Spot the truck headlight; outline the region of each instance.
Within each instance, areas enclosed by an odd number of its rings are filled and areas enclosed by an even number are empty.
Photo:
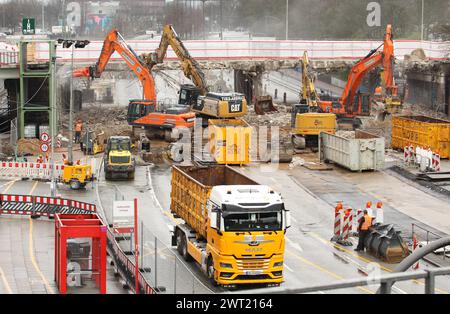
[[[222,263],[221,261],[220,266],[222,268],[232,268],[232,264],[228,263]]]
[[[283,261],[279,262],[276,262],[274,263],[274,267],[279,267],[283,266]]]

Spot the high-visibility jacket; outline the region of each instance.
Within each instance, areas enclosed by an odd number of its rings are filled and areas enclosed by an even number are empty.
[[[82,128],[83,124],[81,123],[77,123],[75,126],[75,131],[77,132],[81,132],[82,130]]]
[[[370,226],[371,228],[372,222],[372,217],[367,214],[365,215],[364,216],[364,221],[361,226],[361,230],[366,231],[364,230],[369,230]]]

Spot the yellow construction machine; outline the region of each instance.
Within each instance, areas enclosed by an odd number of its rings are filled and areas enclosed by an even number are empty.
[[[305,50],[301,63],[302,65],[302,87],[299,104],[294,104],[292,108],[291,118],[292,134],[292,140],[296,149],[303,149],[307,147],[314,149],[318,148],[318,137],[321,132],[328,132],[335,133],[337,128],[336,115],[332,113],[327,113],[321,112],[321,108],[319,105],[320,100],[314,85],[314,75],[311,73],[309,59]]]
[[[72,190],[78,190],[84,188],[88,182],[94,182],[94,176],[92,172],[92,168],[91,165],[65,165],[60,180],[63,183],[69,185]]]

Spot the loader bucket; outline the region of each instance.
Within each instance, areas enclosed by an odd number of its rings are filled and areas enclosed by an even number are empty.
[[[260,96],[256,97],[255,108],[255,113],[258,115],[263,115],[266,113],[278,112],[278,110],[274,107],[272,99],[273,98],[269,95],[265,96]]]
[[[387,225],[375,224],[371,229],[370,235],[367,238],[365,244],[367,248],[368,253],[380,259],[385,262],[390,263],[399,263],[410,254],[406,244],[400,235],[400,231],[396,231],[392,224]]]

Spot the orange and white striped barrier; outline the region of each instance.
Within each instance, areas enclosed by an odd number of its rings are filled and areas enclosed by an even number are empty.
[[[441,168],[440,154],[436,153],[433,153],[432,166],[432,170],[436,172],[438,172],[442,169]]]
[[[341,216],[341,212],[343,207],[342,203],[339,202],[336,206],[335,208],[334,223],[334,234],[331,240],[332,241],[337,241],[339,238],[341,234],[341,220],[342,220]]]
[[[377,223],[383,224],[384,222],[384,212],[382,206],[382,202],[377,202],[376,208],[376,212],[375,221]]]
[[[349,241],[350,229],[350,219],[352,210],[350,209],[348,209],[344,211],[344,217],[342,234],[341,235],[337,241],[337,243],[338,243],[345,246],[351,246],[354,244],[353,243]]]

